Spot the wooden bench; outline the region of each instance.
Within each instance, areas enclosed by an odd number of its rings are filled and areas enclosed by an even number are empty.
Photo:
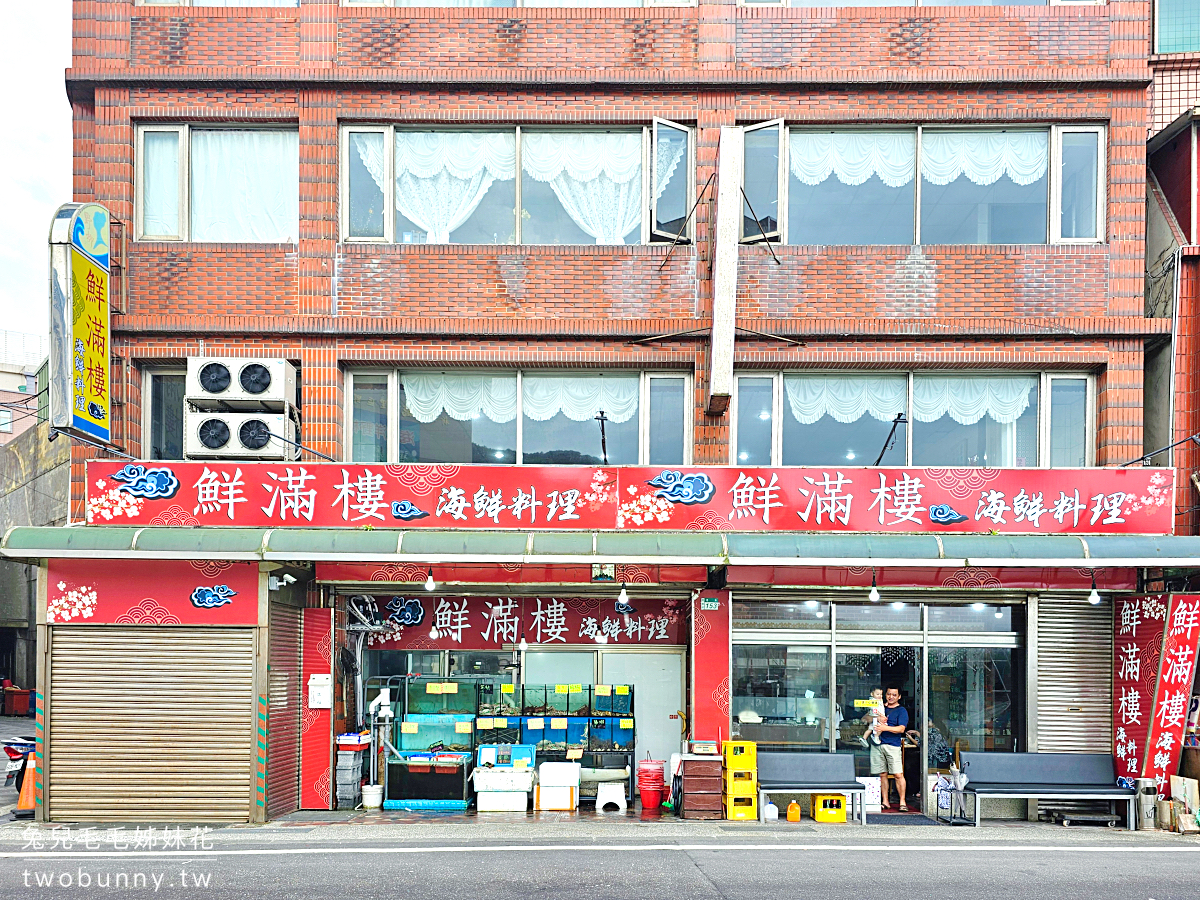
[[[759,751],[758,755],[759,821],[765,821],[764,812],[768,795],[773,792],[800,793],[826,793],[847,795],[851,802],[851,820],[858,818],[862,825],[866,825],[865,800],[866,786],[855,780],[855,759],[851,753]]]
[[[1127,828],[1134,830],[1135,791],[1117,786],[1112,755],[1106,754],[1082,753],[1035,753],[961,752],[960,757],[962,767],[969,780],[963,792],[974,796],[974,826],[980,825],[980,799],[984,797],[1047,800],[1105,800],[1126,802]]]

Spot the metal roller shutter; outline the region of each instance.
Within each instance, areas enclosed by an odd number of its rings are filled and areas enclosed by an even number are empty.
[[[51,819],[65,821],[209,822],[250,820],[255,702],[255,629],[156,627],[60,627],[50,628],[48,709],[47,812]]]
[[[269,702],[267,780],[267,815],[275,817],[298,809],[299,783],[301,694],[301,672],[300,609],[273,602],[269,615]]]
[[[1037,628],[1037,747],[1040,752],[1112,752],[1112,608],[1109,600],[1093,607],[1084,600],[1041,597],[1038,605]]]

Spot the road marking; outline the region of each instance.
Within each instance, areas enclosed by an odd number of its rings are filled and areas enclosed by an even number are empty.
[[[579,852],[731,852],[789,851],[816,852],[960,852],[964,850],[993,853],[1033,852],[1056,853],[1200,853],[1200,844],[1188,846],[1126,846],[1114,845],[1080,846],[991,844],[769,844],[571,844],[552,844],[408,847],[320,847],[139,851],[48,851],[0,852],[0,859],[147,858],[234,856],[287,856],[317,853],[347,855],[363,854],[378,855]]]

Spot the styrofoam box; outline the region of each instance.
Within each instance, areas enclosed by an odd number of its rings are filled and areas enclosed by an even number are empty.
[[[579,787],[581,764],[574,762],[543,762],[538,769],[539,776],[538,780],[541,785],[547,787]]]
[[[881,808],[881,784],[879,776],[860,776],[855,779],[865,786],[864,801],[866,812],[880,812]]]
[[[533,788],[533,770],[496,769],[476,768],[472,774],[476,792],[510,792],[514,791],[527,792]]]
[[[537,785],[535,789],[535,809],[546,811],[552,810],[563,811],[575,810],[578,805],[578,789],[573,786],[553,786]]]
[[[523,791],[481,791],[476,794],[476,806],[478,812],[500,812],[504,811],[521,812],[526,811],[528,804],[528,794]]]

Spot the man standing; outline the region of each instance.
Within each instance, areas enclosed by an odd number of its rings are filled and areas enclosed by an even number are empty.
[[[902,748],[903,736],[909,725],[908,711],[899,705],[900,693],[899,688],[889,687],[886,691],[884,701],[884,711],[886,715],[886,723],[880,723],[879,730],[880,744],[872,746],[870,752],[871,773],[881,776],[881,809],[890,810],[888,776],[894,776],[899,797],[899,810],[907,813],[906,796],[906,781],[904,776]]]

